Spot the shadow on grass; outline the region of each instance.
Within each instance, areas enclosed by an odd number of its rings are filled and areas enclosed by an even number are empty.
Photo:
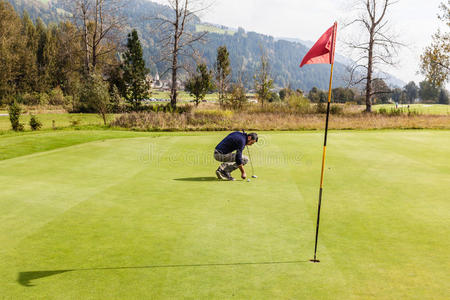
[[[201,264],[196,264],[162,265],[151,265],[147,266],[127,267],[113,267],[93,268],[77,269],[57,270],[39,271],[35,271],[19,272],[17,281],[20,285],[28,287],[34,286],[31,281],[67,272],[84,271],[114,270],[139,269],[146,269],[169,268],[211,267],[232,266],[261,265],[270,265],[293,264],[305,263],[309,261],[274,261],[272,262],[252,262],[230,263],[223,263]]]
[[[221,181],[216,177],[189,177],[187,178],[180,178],[174,179],[172,180],[180,181],[184,181],[193,182],[191,181],[198,182],[206,182],[217,181]]]

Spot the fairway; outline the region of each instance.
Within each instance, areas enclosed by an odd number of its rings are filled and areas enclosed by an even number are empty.
[[[450,131],[332,131],[329,135],[318,253],[319,264],[310,263],[313,253],[323,136],[322,132],[261,132],[259,143],[251,147],[257,179],[251,181],[220,182],[213,174],[218,164],[213,158],[213,148],[227,133],[149,133],[81,130],[0,136],[1,159],[0,164],[0,298],[11,299],[371,299],[450,299],[449,269],[450,231]]]

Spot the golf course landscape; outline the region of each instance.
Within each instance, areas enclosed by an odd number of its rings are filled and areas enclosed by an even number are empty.
[[[284,132],[258,132],[261,140],[250,149],[257,178],[248,182],[240,179],[236,170],[234,182],[218,181],[214,173],[219,163],[213,159],[213,149],[228,132],[143,132],[81,129],[77,130],[45,130],[40,132],[6,133],[0,136],[0,245],[0,299],[391,299],[449,299],[450,239],[450,130],[434,130],[329,131],[318,250],[319,263],[309,262],[313,256],[323,138],[322,131]]]

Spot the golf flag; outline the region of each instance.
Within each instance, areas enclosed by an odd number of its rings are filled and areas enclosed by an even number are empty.
[[[305,56],[302,61],[300,67],[306,64],[331,64],[327,109],[324,140],[322,162],[321,176],[320,180],[319,197],[316,230],[315,237],[314,258],[310,260],[315,263],[320,262],[317,258],[317,251],[319,232],[320,216],[323,188],[326,152],[327,140],[327,136],[330,112],[331,95],[332,89],[332,84],[334,61],[337,27],[337,22],[335,22],[333,26],[328,29],[319,39]]]
[[[337,22],[335,22],[333,26],[328,29],[320,38],[305,56],[301,62],[300,67],[307,64],[333,64],[334,62],[335,46],[336,42]]]

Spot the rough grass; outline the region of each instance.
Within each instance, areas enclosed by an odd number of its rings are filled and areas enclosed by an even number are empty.
[[[263,107],[259,105],[247,105],[242,110],[220,109],[218,105],[213,103],[205,103],[185,114],[153,113],[108,114],[108,121],[112,127],[137,130],[154,131],[231,130],[235,129],[272,130],[318,130],[323,129],[326,116],[322,113],[318,114],[316,105],[303,105],[297,106],[281,105],[280,103],[268,104]],[[424,106],[423,109],[433,109],[429,113],[425,110],[421,110],[419,105],[412,106],[409,110],[403,107],[397,110],[389,106],[374,106],[374,110],[379,112],[370,114],[362,113],[362,107],[355,105],[349,105],[333,104],[331,117],[329,125],[331,129],[450,129],[450,115],[444,113],[447,106],[441,105],[431,106]],[[42,129],[63,128],[71,127],[79,129],[88,126],[94,126],[99,127],[103,125],[102,118],[95,114],[82,114],[52,113],[45,107],[36,107],[34,108],[27,108],[27,112],[37,114],[37,118],[43,123]],[[8,116],[0,116],[0,133],[8,132],[11,128]],[[21,121],[25,126],[26,130],[30,130],[29,123],[30,116],[26,114],[21,116]],[[325,106],[320,110],[324,110]]]
[[[238,130],[242,129],[255,130],[319,130],[324,128],[325,124],[325,115],[321,114],[303,114],[274,112],[248,113],[244,112],[224,113],[219,112],[215,113],[172,114],[162,113],[135,113],[120,115],[111,124],[114,126],[138,130],[179,130],[183,131],[190,130]],[[447,116],[435,115],[412,115],[414,116],[403,115],[393,116],[377,114],[342,114],[330,116],[329,129],[450,129],[450,118]]]
[[[147,133],[103,131],[72,131],[70,136],[63,131],[19,134],[13,143],[7,136],[0,137],[0,145],[6,148],[23,148],[21,155],[0,162],[0,294],[3,299],[448,299],[450,288],[448,279],[449,217],[450,131],[330,131],[318,253],[321,264],[308,263],[313,254],[314,234],[323,133],[310,132],[260,133],[261,141],[250,149],[259,178],[250,182],[218,182],[213,176],[217,164],[212,158],[212,149],[226,133]],[[122,139],[106,140],[105,133],[122,135]],[[34,148],[36,144],[49,145],[48,150]],[[25,143],[20,140],[31,136],[35,138]]]

